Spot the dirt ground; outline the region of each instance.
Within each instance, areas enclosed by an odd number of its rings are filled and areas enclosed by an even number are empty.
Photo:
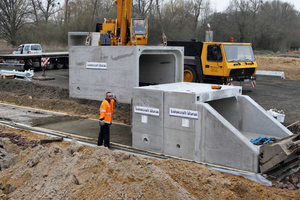
[[[285,75],[286,79],[293,80],[300,80],[300,55],[296,53],[295,57],[282,57],[283,55],[280,57],[260,56],[256,56],[256,60],[258,65],[258,69],[260,70],[275,71],[281,71],[285,72]],[[291,56],[294,54],[289,54],[285,56]]]
[[[27,148],[20,151],[20,161],[14,166],[0,173],[0,198],[3,199],[299,199],[300,191],[295,190],[279,189],[262,185],[240,176],[235,176],[214,171],[198,164],[181,161],[169,160],[159,160],[137,156],[120,151],[112,151],[103,147],[90,147],[78,144],[74,139],[72,142],[58,142],[32,148]],[[21,131],[2,126],[0,126],[0,132],[18,134],[28,138],[37,140],[33,133],[26,131]]]
[[[80,145],[75,141],[40,145],[33,148],[23,148],[20,152],[20,162],[11,168],[0,173],[0,199],[129,199],[300,199],[300,175],[296,173],[293,177],[289,178],[295,186],[293,190],[283,189],[265,186],[239,176],[235,176],[214,171],[198,164],[172,160],[158,160],[132,155],[122,152],[111,151],[102,147],[89,147]],[[17,80],[0,79],[0,102],[68,113],[70,115],[97,119],[99,115],[99,108],[100,102],[96,101],[69,98],[68,88]],[[300,74],[300,59],[289,58],[256,57],[261,70],[276,70],[285,71],[288,84],[277,86],[276,81],[261,83],[260,89],[246,92],[247,95],[255,97],[264,108],[271,106],[273,102],[299,95],[299,88],[290,89],[292,85],[299,86]],[[114,121],[130,124],[130,118],[131,109],[129,104],[116,104],[114,111]],[[39,140],[41,136],[27,131],[23,131],[0,126],[0,134],[5,133],[20,135],[30,140]],[[288,113],[294,111],[293,117],[288,120],[288,124],[300,120],[298,113],[300,110],[297,98],[289,100],[285,99],[285,104],[289,104]],[[273,94],[277,87],[286,90],[291,90],[290,97],[283,96],[279,97],[267,96]],[[298,124],[291,127],[294,133],[300,133]],[[280,182],[277,187],[284,186]],[[290,70],[295,70],[289,75]],[[273,92],[268,90],[273,87]],[[275,69],[278,63],[279,67]],[[275,98],[283,98],[278,100]]]

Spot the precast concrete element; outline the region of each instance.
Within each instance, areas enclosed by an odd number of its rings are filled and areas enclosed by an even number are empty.
[[[254,172],[259,172],[259,146],[252,144],[250,140],[259,136],[267,136],[281,138],[291,135],[292,133],[271,116],[260,106],[249,97],[242,94],[242,87],[236,86],[223,86],[220,90],[216,89],[212,89],[210,84],[187,83],[181,82],[179,83],[165,84],[134,88],[133,92],[132,113],[132,139],[133,147],[197,161],[209,163]]]
[[[69,33],[69,89],[70,97],[95,100],[103,100],[107,91],[111,92],[117,96],[118,102],[125,103],[131,103],[133,88],[141,86],[158,84],[179,82],[183,81],[184,51],[183,47],[149,46],[97,46],[73,45],[78,43],[71,40],[77,39],[74,34]]]
[[[284,72],[280,71],[269,71],[261,70],[257,70],[256,73],[256,75],[272,76],[278,76],[282,79],[285,79],[285,75]]]
[[[100,38],[100,32],[91,32],[90,35],[89,34],[89,32],[69,32],[68,35],[68,46],[86,46],[87,38],[88,34],[89,35],[90,39],[89,45],[87,46],[98,46],[98,41]]]

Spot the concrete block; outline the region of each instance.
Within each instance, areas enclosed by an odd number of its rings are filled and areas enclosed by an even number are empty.
[[[69,32],[68,35],[68,46],[86,46],[87,37],[89,33],[90,32]],[[98,41],[100,38],[100,32],[91,32],[90,35],[90,45],[88,46],[98,46]]]
[[[290,135],[292,133],[284,127],[275,119],[249,97],[241,94],[241,87],[233,86],[222,86],[222,90],[216,90],[212,89],[210,84],[182,83],[164,84],[135,88],[133,95],[133,106],[143,106],[159,108],[159,117],[149,117],[149,124],[144,125],[139,114],[133,112],[133,146],[142,149],[154,151],[165,154],[208,163],[254,172],[259,172],[259,151],[260,147],[251,143],[250,140],[258,136],[266,136],[282,138]]]
[[[199,107],[201,105],[203,106],[202,121],[202,130],[201,143],[199,148],[202,153],[202,157],[200,157],[200,161],[215,164],[221,165],[238,169],[255,172],[258,172],[258,157],[259,151],[258,147],[254,145],[241,133],[222,116],[212,107],[206,103],[199,103]]]
[[[133,93],[135,97],[132,102],[132,133],[133,147],[142,149],[149,150],[162,153],[163,149],[163,92],[158,90],[140,90],[140,88],[134,88]]]
[[[193,160],[193,158],[195,147],[195,132],[176,130],[178,129],[166,128],[165,126],[164,130],[164,134],[163,142],[164,140],[163,146],[164,150],[163,153],[167,155],[170,155],[179,157]]]
[[[69,46],[69,70],[70,78],[69,85],[70,97],[97,100],[102,100],[105,96],[106,91],[110,91],[118,97],[118,101],[122,103],[130,103],[132,96],[132,88],[144,85],[168,83],[178,82],[183,80],[183,48],[179,47],[163,47],[141,46]]]
[[[151,133],[147,134],[148,133],[141,133],[133,135],[132,142],[134,148],[135,148],[152,151],[154,152],[163,153],[163,137],[160,135],[155,135]]]
[[[194,119],[186,117],[182,117],[179,115],[181,110],[183,111],[181,112],[195,111],[196,107],[195,101],[196,99],[196,94],[194,93],[183,93],[171,91],[165,91],[164,94],[164,127],[183,131],[184,132],[191,131],[189,132],[194,132],[195,130],[195,123],[197,122],[198,118]],[[175,111],[179,111],[179,114],[176,114]],[[173,111],[175,112],[173,113],[169,113]]]
[[[265,109],[264,109],[248,96],[244,95],[238,97],[238,101],[240,105],[241,115],[242,115],[240,119],[239,125],[239,129],[243,132],[257,133],[261,136],[267,136],[280,138],[289,136],[294,134],[291,132],[278,121],[273,117],[269,115]]]

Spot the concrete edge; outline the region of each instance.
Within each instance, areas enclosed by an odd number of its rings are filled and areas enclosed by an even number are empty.
[[[259,75],[272,76],[278,76],[282,78],[280,79],[285,79],[285,77],[284,72],[280,71],[269,71],[261,70],[257,70],[255,75]]]

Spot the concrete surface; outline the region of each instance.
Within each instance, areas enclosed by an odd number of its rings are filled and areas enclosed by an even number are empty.
[[[88,119],[84,119],[80,120],[72,120],[65,122],[58,122],[50,124],[46,124],[38,127],[46,128],[47,129],[54,130],[71,134],[87,137],[91,138],[98,139],[98,135],[100,130],[100,128],[98,124],[98,120]],[[114,123],[113,123],[110,128],[110,142],[121,144],[128,146],[132,146],[132,141],[131,126],[122,124]]]
[[[41,110],[23,107],[10,105],[1,103],[0,106],[0,119],[10,121],[17,123],[23,123],[21,124],[31,125],[31,120],[35,118],[46,118],[52,116],[63,116],[64,114],[52,112]]]
[[[0,121],[10,121],[14,123],[18,123],[27,125],[32,126],[33,120],[38,120],[42,121],[42,125],[38,125],[35,127],[40,127],[61,132],[97,139],[100,128],[98,124],[98,120],[81,118],[83,119],[78,120],[75,116],[73,120],[71,116],[66,122],[62,119],[67,115],[63,113],[51,112],[43,110],[29,108],[4,104],[0,104]],[[111,142],[125,145],[130,146],[132,145],[132,141],[131,126],[122,124],[112,123],[110,130],[110,138]],[[62,120],[57,120],[57,119],[52,122],[51,117],[61,117]]]
[[[47,85],[56,86],[61,88],[68,89],[69,87],[69,69],[55,69],[51,70],[46,70],[45,73],[45,77],[54,78],[53,80],[44,80],[46,81],[40,80],[36,80],[32,79],[31,82],[40,84],[41,85]],[[41,70],[35,70],[34,73],[34,77],[41,77],[43,73],[43,71]],[[25,79],[24,81],[26,81]]]

